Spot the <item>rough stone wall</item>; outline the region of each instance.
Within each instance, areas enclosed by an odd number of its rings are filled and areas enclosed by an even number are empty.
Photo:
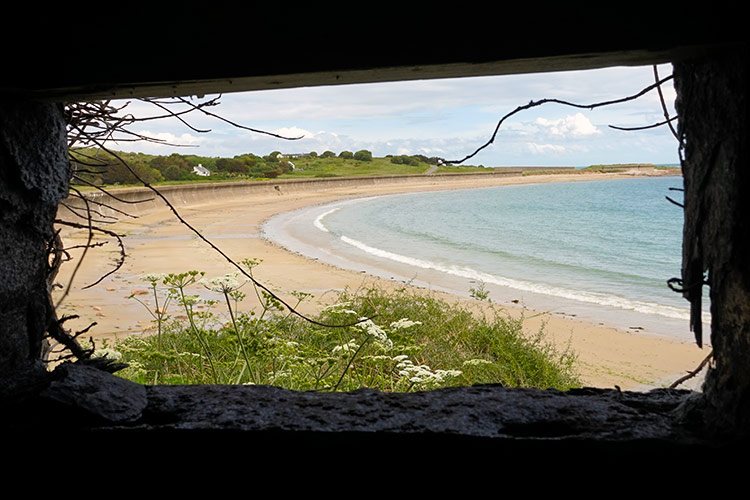
[[[687,61],[674,64],[675,84],[678,94],[677,106],[680,119],[680,131],[685,141],[683,169],[685,190],[685,221],[683,251],[683,285],[686,298],[694,305],[694,326],[700,326],[698,312],[708,286],[711,306],[711,328],[710,337],[714,358],[704,386],[705,402],[704,422],[715,431],[746,432],[750,429],[750,253],[750,167],[748,160],[748,104],[747,91],[750,86],[747,49],[743,48],[699,61]],[[708,332],[697,331],[698,342],[707,340]]]
[[[70,168],[67,157],[66,132],[60,105],[18,101],[0,102],[0,377],[38,363],[42,337],[47,328],[51,312],[47,289],[47,246],[54,235],[53,222],[59,201],[67,196]]]
[[[709,278],[712,319],[711,339],[716,359],[707,378],[700,416],[715,430],[747,431],[750,421],[750,270],[747,261],[750,251],[750,233],[747,217],[750,212],[750,171],[747,164],[748,112],[748,71],[747,52],[743,50],[699,61],[685,61],[675,64],[675,83],[677,87],[681,132],[686,141],[684,168],[686,217],[684,248],[683,281],[686,297],[698,306],[704,273]],[[37,364],[42,336],[48,326],[52,313],[47,292],[47,246],[54,234],[52,224],[59,201],[66,196],[70,171],[66,153],[64,120],[59,106],[32,102],[0,102],[0,277],[0,378]],[[549,405],[543,405],[538,425],[544,435],[550,431]],[[335,405],[323,415],[331,419],[337,415]],[[326,423],[320,419],[319,429],[326,429]],[[198,424],[210,426],[202,416]],[[459,404],[465,411],[472,403]],[[283,407],[284,399],[273,403]],[[93,392],[87,388],[80,393],[87,394]],[[571,393],[564,398],[580,397]],[[252,397],[245,404],[252,405]]]

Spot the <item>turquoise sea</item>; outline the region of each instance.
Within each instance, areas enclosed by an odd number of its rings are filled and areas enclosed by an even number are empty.
[[[308,242],[319,249],[316,258],[349,262],[383,270],[402,279],[431,284],[443,281],[456,291],[484,288],[492,299],[521,302],[532,308],[562,309],[605,323],[619,316],[620,327],[648,328],[670,334],[681,329],[687,338],[688,302],[667,287],[667,279],[680,276],[683,210],[665,198],[681,201],[681,192],[669,188],[681,188],[681,177],[636,178],[505,186],[480,189],[426,192],[383,196],[347,201],[308,210],[299,223],[311,225],[328,241]],[[287,244],[304,254],[304,245]]]

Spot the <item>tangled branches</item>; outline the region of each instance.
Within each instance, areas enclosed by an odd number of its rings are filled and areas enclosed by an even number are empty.
[[[142,122],[167,119],[175,119],[193,131],[199,133],[207,133],[211,130],[193,126],[187,119],[188,114],[199,113],[237,128],[286,140],[296,140],[302,137],[288,137],[242,125],[228,120],[208,110],[219,104],[220,96],[204,100],[179,97],[171,99],[140,99],[159,111],[150,117],[136,116],[126,111],[130,103],[114,104],[109,101],[67,103],[64,110],[67,129],[67,141],[69,156],[73,169],[71,180],[99,191],[109,198],[125,203],[141,203],[158,198],[164,202],[180,222],[238,269],[244,275],[294,313],[314,323],[315,321],[302,315],[249,274],[184,219],[166,198],[123,159],[106,145],[111,142],[149,142],[178,147],[179,145],[133,131],[132,126]],[[76,247],[64,248],[58,231],[48,249],[50,263],[48,277],[50,300],[52,291],[55,287],[54,280],[61,263],[70,260],[69,249],[82,248],[82,253],[61,296],[52,308],[53,316],[48,323],[48,335],[71,352],[70,356],[86,362],[94,351],[81,348],[76,338],[87,332],[95,323],[74,334],[62,327],[63,323],[78,316],[68,316],[58,319],[55,312],[67,295],[89,248],[105,245],[107,241],[94,241],[94,234],[104,235],[116,241],[120,254],[113,268],[83,288],[90,288],[119,270],[125,262],[126,255],[123,235],[102,227],[119,221],[120,217],[104,214],[100,209],[105,208],[121,217],[135,218],[135,216],[98,199],[86,196],[78,189],[71,187],[68,199],[79,201],[75,204],[63,201],[60,206],[69,217],[56,219],[55,224],[87,231],[86,243]],[[154,197],[133,201],[124,200],[88,179],[86,174],[100,174],[113,166],[112,159],[120,166],[125,167],[136,180],[153,193]],[[99,151],[107,153],[107,158],[98,156]],[[88,152],[93,147],[98,153],[93,155]]]

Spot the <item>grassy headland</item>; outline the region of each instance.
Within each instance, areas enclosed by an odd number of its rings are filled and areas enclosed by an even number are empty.
[[[493,167],[443,164],[439,158],[420,155],[391,155],[384,157],[375,157],[367,150],[354,152],[343,151],[337,155],[332,152],[287,155],[277,152],[264,156],[249,154],[238,155],[232,158],[223,158],[173,154],[166,156],[116,152],[118,158],[104,152],[91,149],[73,151],[74,157],[79,159],[74,183],[81,187],[94,185],[99,186],[129,186],[141,185],[131,169],[143,180],[153,185],[162,185],[207,182],[223,182],[262,181],[272,179],[301,179],[335,177],[381,176],[426,174],[514,172],[519,175],[606,172],[615,172],[630,169],[663,168],[648,164],[595,165],[580,169],[569,167],[546,168],[522,167]],[[125,160],[131,168],[124,167],[120,159]]]

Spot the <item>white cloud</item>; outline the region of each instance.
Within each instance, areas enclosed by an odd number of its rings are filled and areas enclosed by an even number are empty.
[[[577,113],[574,115],[569,115],[563,118],[555,120],[550,120],[543,118],[536,118],[535,123],[554,135],[564,137],[583,137],[601,133],[591,122],[590,120],[581,113]]]
[[[290,138],[313,138],[316,134],[307,130],[294,126],[292,127],[286,127],[278,128],[272,132],[283,137]]]
[[[542,74],[510,75],[339,86],[326,86],[226,94],[221,97],[221,107],[212,111],[235,123],[287,137],[305,136],[295,142],[245,131],[199,113],[190,115],[189,122],[200,129],[211,129],[211,133],[199,134],[185,128],[179,120],[157,120],[149,123],[150,135],[169,142],[193,147],[172,149],[147,143],[120,143],[121,148],[164,154],[175,152],[227,157],[248,152],[264,155],[274,151],[290,152],[359,150],[367,149],[377,156],[401,153],[441,156],[448,160],[458,160],[473,152],[490,138],[500,118],[523,103],[544,98],[557,98],[583,104],[608,100],[633,94],[653,82],[652,67],[637,68],[607,68],[599,70]],[[620,162],[640,151],[653,163],[669,163],[676,154],[668,133],[654,130],[635,133],[613,133],[606,125],[633,126],[653,123],[662,119],[657,93],[652,92],[634,101],[576,114],[578,110],[550,104],[516,115],[504,122],[494,143],[466,162],[490,165],[556,163],[563,157],[577,164]],[[671,85],[664,88],[668,105],[675,99]],[[137,114],[154,114],[144,103]],[[647,139],[654,152],[635,141]],[[659,69],[662,76],[669,73],[669,67]]]
[[[550,154],[550,153],[557,154],[566,152],[566,148],[564,146],[551,144],[543,144],[527,143],[528,150],[533,154],[539,155]]]
[[[135,151],[153,154],[170,154],[176,151],[174,147],[195,147],[205,143],[205,138],[196,136],[186,133],[178,135],[168,132],[156,132],[148,130],[141,130],[136,133],[151,140],[145,141],[132,142],[112,140],[108,147],[116,150],[131,151]],[[125,138],[132,141],[132,135]]]
[[[179,135],[171,134],[173,133],[164,132],[153,134],[146,132],[145,135],[166,143],[190,146],[198,145],[203,142],[203,138],[194,136],[190,134],[186,133]]]

